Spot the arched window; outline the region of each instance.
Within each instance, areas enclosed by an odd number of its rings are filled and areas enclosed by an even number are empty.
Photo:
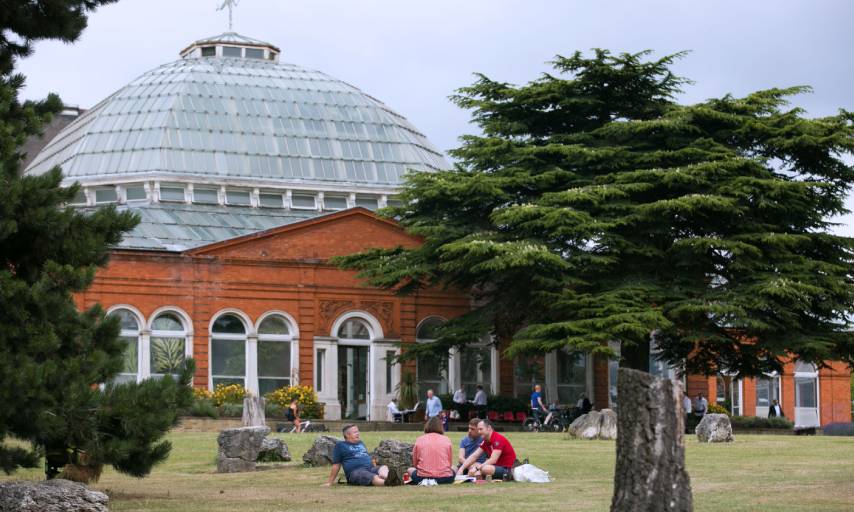
[[[288,320],[282,315],[275,314],[265,317],[258,329],[258,366],[259,394],[263,395],[278,388],[289,386],[291,382],[291,353],[292,335]]]
[[[110,316],[118,317],[120,321],[120,331],[119,338],[125,345],[123,356],[123,366],[121,372],[112,380],[117,383],[138,381],[139,375],[140,330],[140,325],[137,317],[134,313],[127,309],[118,309],[109,313]]]
[[[421,356],[416,359],[416,372],[419,397],[425,396],[427,390],[431,389],[437,394],[445,394],[449,392],[448,385],[448,368],[449,358],[440,356]],[[416,336],[416,343],[432,343],[437,337],[436,330],[446,322],[438,317],[430,317],[421,321],[417,329]]]
[[[213,388],[220,384],[238,384],[246,386],[245,378],[246,372],[246,343],[247,339],[246,328],[242,320],[236,314],[226,313],[217,318],[211,329],[211,376]]]
[[[159,377],[170,373],[177,378],[179,370],[186,358],[187,330],[179,315],[173,312],[163,312],[153,320],[150,343],[150,372],[152,377]]]
[[[371,335],[369,325],[364,320],[357,318],[350,318],[343,323],[338,330],[337,336],[343,339],[366,340],[371,340]]]

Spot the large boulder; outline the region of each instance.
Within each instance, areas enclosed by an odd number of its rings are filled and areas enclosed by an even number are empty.
[[[598,411],[593,411],[580,416],[573,421],[568,428],[568,433],[573,437],[584,439],[597,439],[599,435],[601,418],[601,413]]]
[[[270,431],[270,427],[243,427],[222,430],[218,437],[219,452],[217,458],[217,472],[224,473],[253,471],[265,438]]]
[[[316,437],[311,448],[304,454],[302,458],[305,464],[312,466],[332,465],[332,456],[335,444],[340,440],[334,437],[324,435]]]
[[[108,512],[108,496],[103,493],[90,490],[82,484],[62,479],[44,481],[13,481],[0,483],[0,512]]]
[[[729,417],[724,414],[705,414],[696,428],[695,432],[700,442],[707,442],[711,443],[722,442],[729,442],[733,441],[733,437],[731,423]]]
[[[257,460],[263,462],[290,462],[292,459],[287,446],[282,440],[277,438],[265,437],[262,442],[261,450]]]
[[[617,433],[618,429],[617,416],[616,412],[610,409],[604,409],[600,411],[600,425],[598,438],[604,440],[612,440],[617,439]]]
[[[612,440],[617,438],[617,415],[612,409],[604,409],[600,411],[592,411],[577,418],[572,422],[568,428],[568,432],[570,436],[577,438],[590,440],[595,439]]]
[[[377,465],[386,465],[391,470],[396,471],[401,478],[408,467],[412,467],[412,454],[414,446],[413,444],[390,439],[381,441],[373,453]]]

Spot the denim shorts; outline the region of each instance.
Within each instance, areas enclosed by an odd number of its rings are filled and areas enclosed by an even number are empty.
[[[366,467],[358,468],[350,472],[347,476],[347,480],[349,485],[369,486],[372,485],[373,478],[378,475],[379,467],[375,466]]]
[[[451,474],[450,476],[444,477],[423,477],[418,475],[416,470],[411,475],[412,484],[417,484],[426,479],[434,479],[439,484],[452,484],[455,479],[455,475]]]

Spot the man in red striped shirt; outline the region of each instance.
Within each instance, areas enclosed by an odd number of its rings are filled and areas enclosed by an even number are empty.
[[[512,468],[516,458],[515,450],[505,436],[495,431],[491,421],[483,418],[478,424],[478,431],[483,441],[480,447],[475,450],[458,469],[457,474],[462,475],[468,468],[468,474],[475,477],[490,476],[497,479],[504,479],[505,475],[512,474]],[[488,456],[487,460],[481,464],[476,461],[484,453]]]

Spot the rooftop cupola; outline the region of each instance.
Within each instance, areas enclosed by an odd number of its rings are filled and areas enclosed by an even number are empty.
[[[279,48],[269,43],[244,36],[234,32],[226,32],[219,35],[198,40],[192,43],[179,53],[183,59],[198,58],[234,58],[263,60],[277,62],[280,52]]]

